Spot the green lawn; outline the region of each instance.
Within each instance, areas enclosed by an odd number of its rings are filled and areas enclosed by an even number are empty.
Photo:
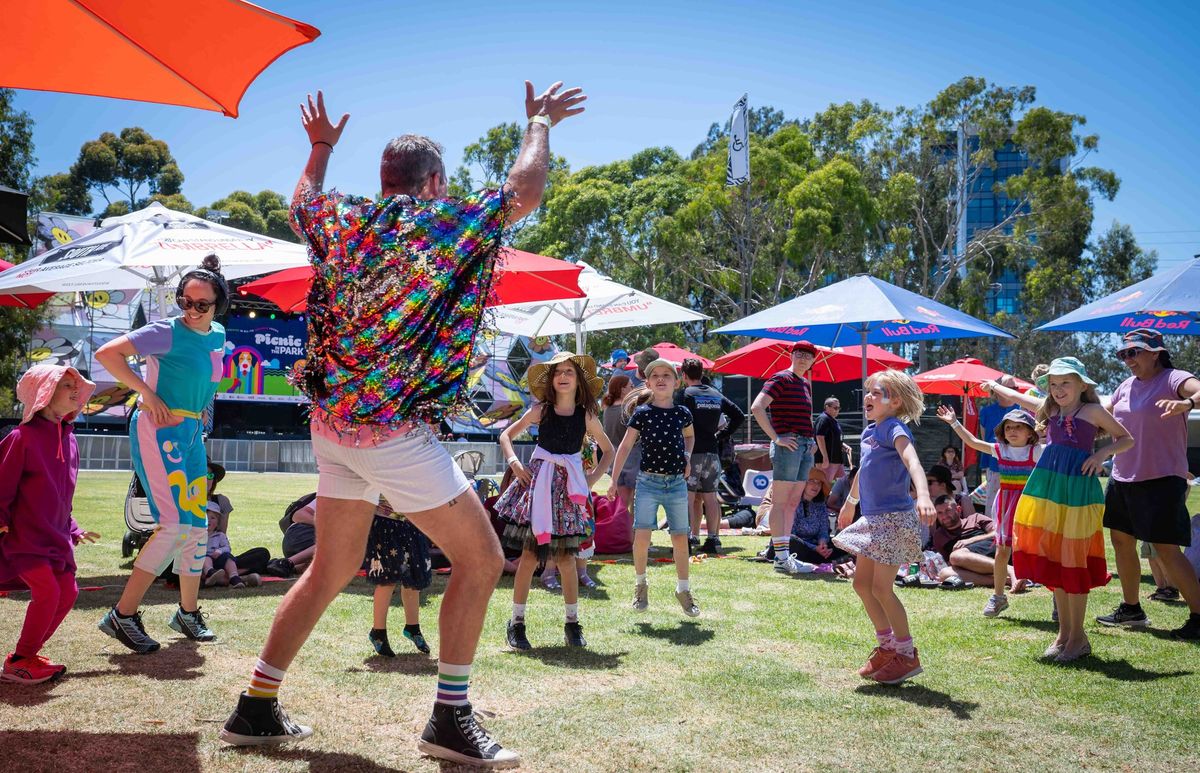
[[[591,647],[581,652],[562,647],[561,599],[537,587],[529,599],[529,636],[539,648],[527,655],[507,651],[503,633],[511,599],[511,579],[503,579],[491,605],[472,683],[472,699],[501,741],[525,754],[527,770],[1029,770],[1199,770],[1197,704],[1200,700],[1200,647],[1167,639],[1165,631],[1186,619],[1185,607],[1147,603],[1154,628],[1146,633],[1087,626],[1096,655],[1068,667],[1037,660],[1053,635],[1047,590],[1016,597],[1003,618],[988,621],[979,614],[988,591],[903,593],[927,672],[902,688],[866,684],[854,673],[873,643],[870,627],[847,581],[787,578],[747,560],[765,541],[759,538],[725,538],[732,557],[693,565],[693,586],[704,613],[696,620],[685,619],[673,600],[673,573],[668,563],[651,564],[651,611],[640,616],[627,609],[633,577],[628,561],[591,566],[604,588],[582,599],[581,615]],[[290,715],[317,728],[313,738],[280,752],[242,751],[223,747],[215,738],[254,662],[286,583],[269,583],[254,591],[205,590],[201,601],[221,641],[201,647],[181,639],[166,627],[176,596],[156,587],[145,600],[147,628],[165,647],[153,656],[133,656],[94,627],[120,588],[85,591],[45,654],[68,664],[71,673],[59,683],[37,688],[0,683],[0,771],[434,771],[439,766],[414,750],[432,700],[436,662],[398,645],[396,660],[375,658],[365,635],[370,626],[370,587],[360,578],[336,601],[291,669],[281,697]],[[118,586],[129,570],[119,548],[127,473],[84,473],[74,507],[80,524],[103,534],[102,542],[78,551],[80,586]],[[260,544],[279,549],[277,521],[286,503],[315,486],[315,476],[231,474],[221,488],[235,504],[229,535],[236,551]],[[16,639],[27,595],[0,597],[0,640],[6,652]],[[425,629],[436,651],[436,618],[446,578],[438,575],[421,608]],[[1106,612],[1120,599],[1117,582],[1093,594],[1089,614]],[[655,533],[657,551],[666,556],[666,536]],[[393,629],[402,626],[402,612],[393,611]]]

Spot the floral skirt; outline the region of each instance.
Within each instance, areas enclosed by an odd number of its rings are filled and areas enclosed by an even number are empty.
[[[532,476],[531,485],[527,486],[519,481],[514,481],[495,503],[496,514],[506,523],[502,539],[507,548],[533,550],[541,559],[552,553],[577,553],[581,544],[590,538],[594,530],[594,523],[586,504],[573,502],[568,495],[568,472],[561,466],[540,459],[531,461],[529,468]],[[531,523],[532,491],[538,476],[544,472],[553,475],[551,482],[551,539],[549,545],[538,545],[534,536]]]
[[[865,515],[832,538],[833,544],[851,554],[868,558],[880,564],[897,566],[911,563],[920,559],[922,554],[919,532],[919,522],[915,509],[871,515]]]

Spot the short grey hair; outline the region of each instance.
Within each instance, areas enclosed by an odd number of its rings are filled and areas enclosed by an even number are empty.
[[[836,397],[832,396],[825,399],[824,404],[825,407],[829,407],[831,405],[836,404],[840,406],[840,400]]]
[[[382,155],[380,171],[381,184],[383,191],[416,194],[422,187],[431,174],[439,173],[444,177],[445,171],[442,155],[443,149],[441,145],[426,137],[418,135],[406,134],[393,139],[386,145]]]

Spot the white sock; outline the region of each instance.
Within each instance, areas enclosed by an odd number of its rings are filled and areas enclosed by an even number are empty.
[[[574,603],[565,603],[566,622],[578,622],[578,602]]]
[[[514,622],[522,622],[525,617],[526,604],[521,604],[513,603],[512,607],[513,607],[512,617]]]
[[[635,573],[635,577],[636,583],[640,585],[643,584],[647,584],[647,578],[645,573],[639,574]]]
[[[690,591],[690,579],[677,579],[677,593],[688,591]]]

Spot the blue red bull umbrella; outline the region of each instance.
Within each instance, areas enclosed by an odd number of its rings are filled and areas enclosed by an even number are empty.
[[[871,276],[858,275],[798,297],[719,328],[713,332],[789,340],[805,340],[824,346],[883,344],[924,340],[979,337],[1013,338],[1009,333],[957,310]]]
[[[1037,328],[1043,331],[1077,331],[1121,333],[1140,328],[1150,329],[1166,335],[1200,335],[1200,257],[1175,268],[1165,271],[1097,300]]]

